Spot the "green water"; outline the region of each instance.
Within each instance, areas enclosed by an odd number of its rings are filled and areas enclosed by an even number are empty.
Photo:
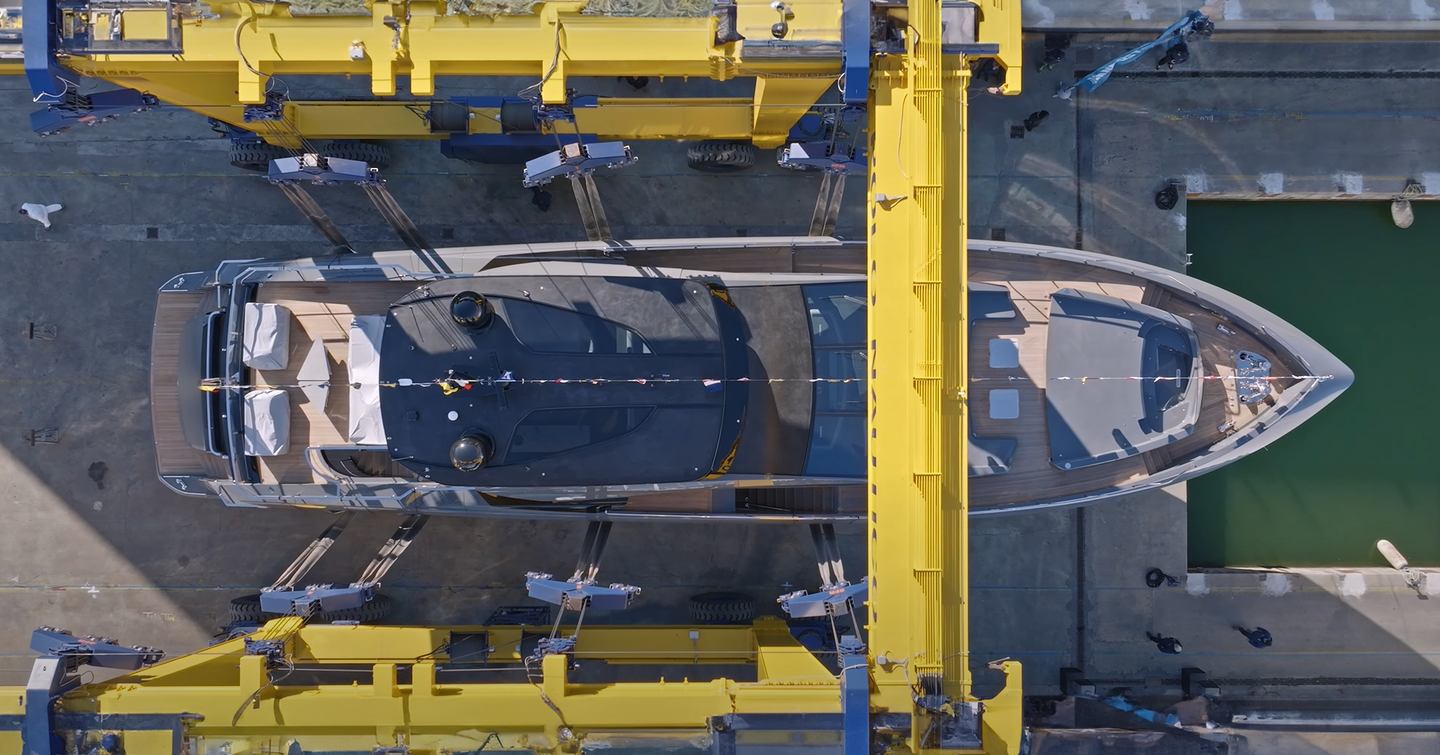
[[[1341,358],[1357,375],[1353,386],[1305,424],[1255,455],[1189,483],[1189,559],[1192,566],[1346,566],[1385,565],[1373,546],[1376,539],[1390,538],[1415,565],[1440,566],[1440,337],[1440,204],[1416,203],[1413,227],[1402,231],[1391,223],[1388,203],[1191,202],[1188,217],[1188,246],[1194,260],[1188,273],[1235,292],[1291,322]]]

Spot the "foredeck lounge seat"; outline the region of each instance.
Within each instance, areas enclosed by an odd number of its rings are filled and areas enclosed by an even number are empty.
[[[1138,455],[1193,434],[1201,404],[1199,343],[1191,323],[1180,316],[1140,303],[1068,288],[1052,293],[1047,337],[1046,392],[1047,427],[1052,465],[1063,470],[1078,469]]]
[[[286,391],[278,389],[256,389],[246,393],[244,400],[243,446],[245,455],[266,457],[283,455],[289,450],[290,406]]]
[[[288,365],[291,315],[288,309],[278,304],[253,302],[244,304],[243,323],[242,354],[243,363],[251,368],[265,370],[282,370]]]
[[[349,348],[347,362],[350,383],[348,436],[351,442],[364,445],[383,445],[387,443],[382,421],[379,391],[381,342],[385,326],[386,316],[355,316],[349,330]]]
[[[1003,285],[972,282],[968,284],[968,304],[971,322],[986,320],[998,320],[1013,319],[1016,315],[1009,288]]]
[[[314,404],[323,409],[328,400],[330,377],[329,364],[324,342],[317,338],[312,344],[297,373],[297,380],[301,392],[310,404]]]
[[[972,435],[968,438],[967,448],[969,476],[987,476],[1009,472],[1009,465],[1019,441],[1013,438],[997,437],[979,437]]]

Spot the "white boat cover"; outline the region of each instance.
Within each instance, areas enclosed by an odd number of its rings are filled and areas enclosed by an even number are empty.
[[[247,392],[244,398],[244,421],[243,434],[244,454],[252,456],[277,456],[287,453],[289,445],[290,409],[287,393],[279,389],[258,389]]]
[[[288,363],[291,314],[285,307],[276,304],[251,302],[244,305],[243,324],[242,356],[244,364],[254,369],[269,370],[284,369]]]
[[[349,330],[349,348],[347,364],[351,386],[349,397],[349,438],[351,442],[367,445],[383,445],[387,443],[382,421],[379,394],[381,344],[386,316],[356,316]]]

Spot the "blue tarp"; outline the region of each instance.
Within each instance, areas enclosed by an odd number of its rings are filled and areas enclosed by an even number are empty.
[[[1209,25],[1209,20],[1204,14],[1198,11],[1191,11],[1169,27],[1156,38],[1131,50],[1101,66],[1076,82],[1062,88],[1057,92],[1056,97],[1068,100],[1078,88],[1088,92],[1093,92],[1108,80],[1117,67],[1130,64],[1152,50],[1163,46],[1168,47],[1176,42],[1181,41],[1198,25],[1203,27]]]

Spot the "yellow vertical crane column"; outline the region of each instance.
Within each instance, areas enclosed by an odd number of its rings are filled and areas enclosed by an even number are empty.
[[[916,695],[942,692],[954,700],[971,699],[968,655],[966,415],[965,103],[963,94],[970,75],[960,55],[942,55],[940,0],[910,0],[906,55],[877,58],[871,80],[870,181],[868,189],[870,424],[870,471],[868,539],[870,585],[869,646],[873,667],[872,707],[883,710],[914,713],[909,745],[914,751],[937,747],[929,715],[915,705]]]

